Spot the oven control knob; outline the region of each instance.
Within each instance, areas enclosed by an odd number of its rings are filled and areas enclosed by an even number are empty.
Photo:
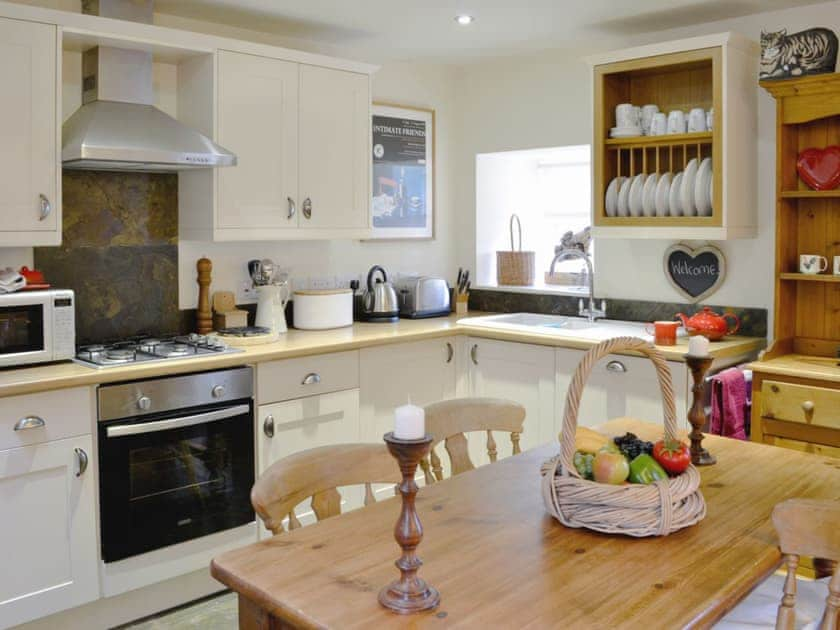
[[[147,396],[143,395],[137,401],[137,407],[141,410],[145,411],[150,409],[152,403],[151,399]]]
[[[225,393],[225,389],[223,385],[217,385],[212,388],[211,393],[214,398],[219,398],[223,397]]]

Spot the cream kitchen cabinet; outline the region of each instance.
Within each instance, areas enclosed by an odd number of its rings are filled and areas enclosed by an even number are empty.
[[[217,141],[238,156],[238,166],[216,170],[216,208],[213,234],[214,240],[266,240],[344,238],[361,238],[367,235],[370,182],[370,78],[368,74],[298,63],[270,57],[219,50],[217,69]]]
[[[506,399],[522,404],[527,411],[520,443],[522,451],[556,439],[555,420],[555,350],[549,347],[469,337],[466,341],[469,355],[468,368],[470,396],[490,397]],[[471,458],[476,465],[487,463],[489,459],[485,447],[486,439],[485,435],[475,434],[468,437]],[[500,458],[511,454],[511,444],[508,434],[494,434]]]
[[[3,517],[0,521],[0,555],[3,559],[4,571],[0,577],[0,627],[9,627],[91,601],[99,597],[96,508],[92,438],[90,434],[0,451],[0,501]]]
[[[0,108],[0,228],[0,246],[60,245],[61,240],[61,194],[59,158],[60,152],[60,117],[58,61],[58,28],[53,25],[0,18],[0,82],[4,87]]]
[[[595,365],[585,385],[579,408],[578,423],[582,426],[595,426],[613,418],[625,416],[662,423],[663,419],[662,396],[654,367],[649,359],[635,356],[609,355]],[[556,428],[557,433],[562,429],[566,393],[574,373],[584,353],[580,350],[560,348],[556,350],[557,379],[555,388],[558,394]],[[689,372],[685,363],[669,361],[674,389],[678,424],[684,427],[687,409]]]

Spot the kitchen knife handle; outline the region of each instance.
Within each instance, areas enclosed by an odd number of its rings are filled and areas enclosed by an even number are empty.
[[[287,197],[288,203],[288,212],[287,219],[290,220],[295,216],[296,212],[296,206],[294,201],[291,197]]]
[[[48,197],[42,193],[39,195],[40,201],[40,215],[39,220],[43,221],[50,215],[52,211],[52,207]]]

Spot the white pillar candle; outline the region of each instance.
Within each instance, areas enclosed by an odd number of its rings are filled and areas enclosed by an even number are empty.
[[[409,403],[395,409],[395,414],[394,437],[398,439],[411,440],[422,439],[425,435],[425,413],[423,408]]]
[[[710,344],[709,339],[701,335],[697,335],[689,338],[688,351],[689,356],[704,357],[709,355]]]

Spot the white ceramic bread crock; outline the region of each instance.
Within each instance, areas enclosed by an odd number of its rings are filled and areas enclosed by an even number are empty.
[[[293,311],[293,324],[295,328],[307,330],[319,330],[345,327],[353,324],[353,292],[349,289],[327,289],[323,290],[303,290],[295,291],[293,295],[294,304]]]

